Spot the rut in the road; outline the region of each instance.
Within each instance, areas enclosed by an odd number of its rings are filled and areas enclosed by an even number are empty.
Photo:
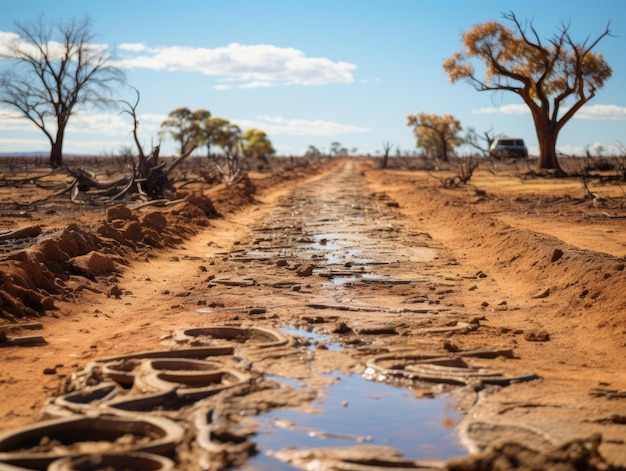
[[[287,302],[304,307],[345,311],[401,313],[411,312],[432,315],[409,317],[423,327],[463,320],[466,316],[463,309],[447,302],[447,295],[458,289],[459,275],[453,272],[457,261],[446,256],[442,247],[437,246],[425,230],[406,227],[395,202],[382,193],[371,193],[354,166],[348,163],[338,171],[318,181],[299,187],[256,228],[254,238],[247,248],[240,247],[229,261],[244,263],[236,268],[237,276],[260,274],[270,286],[306,289],[306,293],[291,294]],[[375,318],[393,325],[397,316],[375,314]],[[371,317],[352,316],[351,323],[355,325],[361,320],[371,322]],[[285,292],[273,291],[272,297]],[[403,315],[401,323],[406,323],[407,317]]]
[[[442,312],[451,310],[440,305],[446,290],[450,290],[450,282],[442,279],[439,261],[440,257],[427,232],[407,232],[396,210],[397,204],[384,194],[371,194],[353,166],[349,163],[340,170],[319,181],[298,187],[290,197],[276,208],[256,230],[251,247],[234,256],[231,261],[261,262],[274,261],[282,270],[268,270],[261,265],[249,266],[250,271],[264,271],[269,276],[289,277],[290,269],[294,274],[314,276],[307,279],[308,299],[299,302],[311,305],[311,293],[322,300],[318,308],[333,307],[351,311],[412,311],[417,303],[429,306],[418,311]],[[290,285],[300,280],[293,276]],[[412,290],[417,283],[421,285],[417,291]]]

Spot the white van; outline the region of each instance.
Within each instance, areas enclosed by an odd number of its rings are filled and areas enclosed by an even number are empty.
[[[506,158],[528,158],[528,151],[523,139],[519,138],[511,138],[507,137],[505,138],[497,139],[492,144],[490,148],[490,156],[497,159]]]

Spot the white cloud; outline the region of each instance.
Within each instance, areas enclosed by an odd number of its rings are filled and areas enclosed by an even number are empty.
[[[16,111],[5,109],[0,108],[0,132],[12,132],[29,131],[34,128],[34,124],[30,121],[24,118],[22,114]]]
[[[68,125],[68,132],[76,134],[97,134],[111,136],[130,136],[132,131],[132,120],[127,114],[97,113],[92,114],[84,113],[79,113],[72,118]],[[167,115],[149,114],[138,114],[137,118],[139,123],[138,133],[143,134],[156,134],[162,121],[166,119]]]
[[[10,49],[10,45],[19,39],[19,35],[15,33],[0,31],[0,59],[5,58],[12,55]]]
[[[626,107],[615,105],[608,105],[598,104],[596,105],[584,105],[574,116],[573,118],[591,120],[626,120]],[[473,114],[505,114],[509,115],[530,113],[528,107],[524,104],[519,104],[515,105],[503,105],[499,107],[488,107],[477,109],[472,111]],[[560,115],[567,111],[568,107],[562,107]]]
[[[626,120],[626,107],[615,105],[605,105],[600,104],[596,105],[590,105],[584,106],[575,114],[575,118],[591,120]]]
[[[119,113],[90,113],[85,111],[74,114],[67,125],[67,133],[79,135],[126,136],[130,136],[132,131],[132,120],[127,114]],[[32,122],[16,111],[0,108],[0,132],[31,131],[39,132]],[[166,119],[167,115],[153,114],[138,114],[139,130],[140,134],[156,134],[162,121]],[[50,130],[55,130],[53,120],[49,120]]]
[[[66,154],[81,154],[85,155],[104,154],[113,154],[123,147],[131,145],[131,140],[115,139],[110,140],[105,139],[82,138],[78,136],[71,135],[64,140],[63,152]],[[0,137],[0,148],[3,153],[34,152],[41,152],[48,153],[50,150],[50,145],[42,132],[31,137]]]
[[[24,152],[50,152],[50,146],[47,140],[42,133],[39,140],[28,138],[16,138],[0,137],[0,149],[6,154]]]
[[[135,146],[132,136],[132,121],[127,114],[113,113],[97,113],[81,112],[74,115],[68,124],[64,146],[64,152],[78,154],[91,154],[114,153],[124,146]],[[357,133],[370,133],[370,128],[320,119],[292,119],[279,116],[258,115],[253,119],[230,119],[232,123],[239,125],[243,131],[252,128],[264,130],[272,140],[279,136],[314,137],[326,138]],[[49,143],[43,134],[32,123],[13,111],[0,109],[0,117],[13,119],[0,119],[0,149],[9,149],[16,152],[23,151],[49,150]],[[161,114],[139,114],[139,138],[145,150],[159,141],[160,123],[168,117]],[[171,139],[164,139],[163,153],[175,152]],[[279,147],[286,155],[294,152],[284,145]]]
[[[271,137],[277,135],[304,136],[332,136],[344,134],[359,133],[366,133],[372,131],[368,128],[352,125],[343,124],[319,119],[315,120],[291,119],[278,116],[273,117],[264,115],[260,115],[254,120],[233,119],[232,121],[243,129],[256,128],[263,130]]]
[[[511,104],[507,105],[503,105],[498,107],[490,107],[480,108],[472,111],[473,114],[499,114],[516,115],[529,113],[528,105],[522,104]]]
[[[141,43],[123,43],[118,46],[118,50],[119,49],[123,51],[134,52],[143,52],[148,50],[148,48],[145,44]]]
[[[79,113],[69,120],[67,131],[68,133],[77,134],[97,134],[111,136],[129,134],[132,129],[131,124],[120,115],[116,114],[102,113],[93,114]]]
[[[316,120],[290,119],[278,116],[259,115],[254,119],[231,119],[230,121],[240,126],[243,130],[251,128],[259,128],[269,134],[280,135],[305,136],[332,136],[342,134],[371,132],[369,128],[318,119]],[[68,124],[67,133],[75,135],[130,136],[132,131],[132,120],[127,114],[119,113],[94,113],[83,112],[75,114]],[[31,131],[36,129],[32,123],[17,113],[12,111],[0,109],[0,117],[10,117],[14,119],[0,119],[0,131],[21,130]],[[156,114],[138,114],[139,134],[156,136],[160,128],[160,124],[166,119],[168,115]]]
[[[255,81],[247,83],[241,85],[240,89],[241,88],[249,88],[247,89],[256,88],[265,88],[273,86],[274,84],[268,81]]]
[[[40,51],[31,43],[27,41],[23,41],[18,34],[10,32],[0,31],[0,60],[5,59],[5,60],[14,58],[15,54],[11,51],[16,48],[19,50],[35,57],[40,56]],[[65,56],[66,50],[65,45],[57,41],[50,40],[46,45],[48,58],[52,60],[57,60]],[[108,45],[104,44],[98,44],[95,43],[86,45],[88,50],[92,53],[103,54],[108,50]]]
[[[101,139],[82,139],[66,138],[64,141],[64,146],[63,151],[68,154],[89,155],[119,155],[119,150],[123,148],[130,147],[134,149],[134,145],[130,139],[117,139],[113,140]],[[148,146],[144,147],[148,150]]]
[[[148,47],[143,44],[122,44],[119,49],[127,53],[118,64],[125,68],[143,68],[159,70],[197,72],[206,75],[229,79],[233,85],[225,85],[223,80],[214,88],[223,89],[239,87],[251,88],[281,85],[318,85],[334,83],[354,83],[353,71],[357,68],[354,64],[321,57],[309,57],[298,49],[265,44],[247,45],[232,43],[224,47],[212,48],[173,46]]]
[[[215,89],[242,88],[255,88],[282,85],[320,85],[336,83],[353,83],[356,65],[342,61],[336,61],[323,57],[311,57],[296,48],[282,47],[269,44],[257,44],[249,45],[234,43],[221,47],[211,48],[180,46],[168,46],[150,47],[142,43],[123,43],[117,47],[121,58],[115,64],[126,69],[140,68],[154,70],[193,72],[221,78]],[[19,43],[21,37],[14,33],[0,31],[0,59],[10,56],[10,45],[17,41],[22,48],[33,48],[25,43]],[[63,52],[63,45],[50,41],[49,45],[53,57]],[[103,52],[108,49],[107,45],[92,44],[91,48]]]
[[[64,142],[64,153],[89,154],[115,153],[122,147],[127,146],[136,147],[132,135],[132,120],[127,114],[113,113],[96,113],[80,112],[73,116],[69,121]],[[49,151],[49,142],[43,133],[35,127],[33,123],[16,112],[0,108],[0,151],[7,149],[13,152]],[[138,134],[144,150],[149,148],[152,142],[156,143],[159,139],[158,134],[161,122],[168,116],[157,114],[138,114],[139,123]],[[51,129],[53,133],[56,128],[52,125]]]

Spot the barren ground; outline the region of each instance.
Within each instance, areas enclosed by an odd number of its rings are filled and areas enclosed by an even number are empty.
[[[478,170],[467,187],[448,189],[424,170],[379,169],[371,160],[346,159],[284,169],[282,175],[251,173],[256,192],[245,185],[188,188],[177,196],[186,200],[163,208],[148,206],[118,213],[63,202],[62,197],[26,207],[17,205],[50,192],[26,183],[0,189],[0,326],[4,332],[0,354],[0,434],[66,414],[54,399],[111,380],[88,369],[104,359],[153,350],[182,350],[202,346],[235,345],[233,353],[213,358],[234,374],[223,391],[193,401],[179,393],[180,405],[157,404],[151,413],[184,425],[186,437],[167,453],[179,469],[245,467],[255,442],[255,415],[275,408],[293,406],[306,410],[330,380],[327,373],[366,375],[371,380],[400,383],[420,401],[445,393],[452,393],[464,418],[454,427],[470,456],[424,464],[419,456],[400,458],[390,449],[374,449],[375,460],[367,444],[347,447],[344,453],[274,449],[274,455],[297,469],[348,469],[340,463],[371,469],[426,466],[455,469],[496,469],[478,462],[509,453],[535,462],[533,470],[584,454],[587,467],[626,469],[626,206],[624,193],[618,185],[590,185],[599,198],[585,200],[582,182],[571,179],[520,179],[512,166]],[[158,393],[163,386],[135,374],[135,384],[116,392],[117,399]],[[199,445],[198,434],[204,433],[191,417],[204,408],[212,417],[212,448]],[[0,465],[13,462],[0,436]],[[30,237],[5,235],[12,231],[39,226]],[[554,448],[565,443],[579,451],[559,455]],[[205,328],[196,338],[179,333],[191,327]],[[111,414],[111,404],[101,400],[93,409]],[[281,329],[314,332],[314,341]],[[215,326],[233,326],[239,334],[220,334]],[[298,388],[283,384],[274,378],[298,379]],[[150,413],[124,410],[117,415],[133,417]],[[179,390],[184,382],[180,377],[166,390]],[[512,452],[500,443],[517,443]],[[209,200],[221,216],[212,215]],[[328,468],[306,467],[325,462]]]

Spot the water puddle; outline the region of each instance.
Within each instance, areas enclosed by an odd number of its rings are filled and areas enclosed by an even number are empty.
[[[313,227],[326,226],[331,225],[336,223],[337,221],[336,221],[328,219],[324,220],[314,221],[305,222],[304,225],[306,227]]]
[[[339,286],[348,284],[356,282],[359,280],[359,276],[336,276],[338,277],[333,277],[328,284],[331,285],[335,286]]]
[[[342,348],[340,344],[329,342],[329,337],[326,335],[320,334],[304,329],[292,327],[285,327],[280,329],[281,331],[290,335],[294,337],[298,337],[303,338],[309,343],[309,348],[314,349],[318,345],[323,345],[326,349],[331,350],[338,350]]]
[[[430,399],[418,399],[413,396],[411,390],[368,381],[359,375],[331,375],[339,380],[327,388],[311,406],[318,413],[307,413],[296,410],[277,410],[258,416],[259,430],[254,438],[260,453],[248,461],[248,465],[254,469],[291,470],[295,468],[266,455],[268,450],[321,448],[354,446],[362,443],[391,446],[404,454],[406,458],[447,460],[452,457],[465,455],[466,451],[459,443],[455,430],[462,417],[456,411],[452,400],[445,395]]]
[[[375,260],[370,258],[362,258],[363,250],[359,248],[351,248],[340,251],[326,253],[324,257],[328,265],[336,265],[349,263],[353,265],[366,265],[375,263]]]
[[[287,257],[291,255],[292,251],[287,249],[281,248],[266,248],[268,249],[261,248],[257,248],[257,249],[246,251],[245,255],[249,257],[266,258],[271,259],[269,258]]]
[[[420,246],[404,247],[402,251],[398,252],[397,248],[391,248],[368,239],[364,234],[349,231],[343,232],[342,231],[311,234],[307,241],[296,246],[295,250],[305,253],[318,252],[328,265],[342,265],[348,263],[354,265],[362,265],[385,264],[403,262],[429,262],[438,258],[438,250],[428,247]]]
[[[352,246],[357,239],[363,239],[358,233],[350,232],[329,232],[327,233],[311,234],[312,239],[310,243],[301,245],[297,248],[307,250],[330,251]]]
[[[387,446],[398,450],[406,459],[423,460],[447,460],[453,457],[466,455],[467,451],[459,442],[457,427],[463,416],[457,412],[455,402],[447,395],[424,398],[412,389],[368,380],[359,374],[347,375],[335,373],[323,376],[330,381],[317,391],[317,398],[308,408],[276,409],[255,417],[259,427],[253,438],[259,453],[248,460],[245,469],[295,470],[292,466],[267,454],[271,452],[337,447],[350,447],[362,444]],[[303,259],[312,258],[318,265],[316,274],[325,278],[324,285],[330,297],[338,292],[349,291],[350,284],[409,284],[415,275],[410,273],[410,279],[399,278],[397,270],[393,270],[393,275],[374,273],[374,266],[408,262],[428,262],[438,258],[438,251],[429,247],[402,245],[399,250],[393,237],[387,237],[385,233],[397,231],[390,223],[379,223],[383,236],[372,236],[358,227],[366,218],[361,207],[355,207],[343,214],[346,220],[327,218],[323,210],[318,213],[318,220],[302,223],[304,229],[288,252]],[[343,348],[342,344],[333,342],[331,337],[306,328],[290,326],[279,330],[297,339],[297,346],[307,348],[306,357],[313,374],[315,369],[314,350],[320,348],[339,351]],[[306,381],[272,376],[265,377],[296,389],[307,389],[311,387]],[[285,255],[285,251],[256,247],[250,255]]]
[[[391,276],[387,275],[383,275],[367,273],[365,273],[361,275],[361,277],[364,281],[371,282],[382,281],[391,279]]]
[[[349,276],[334,276],[330,278],[329,284],[335,286],[339,286],[360,281],[367,282],[375,282],[389,280],[392,278],[388,275],[381,275],[369,273],[359,273]]]

